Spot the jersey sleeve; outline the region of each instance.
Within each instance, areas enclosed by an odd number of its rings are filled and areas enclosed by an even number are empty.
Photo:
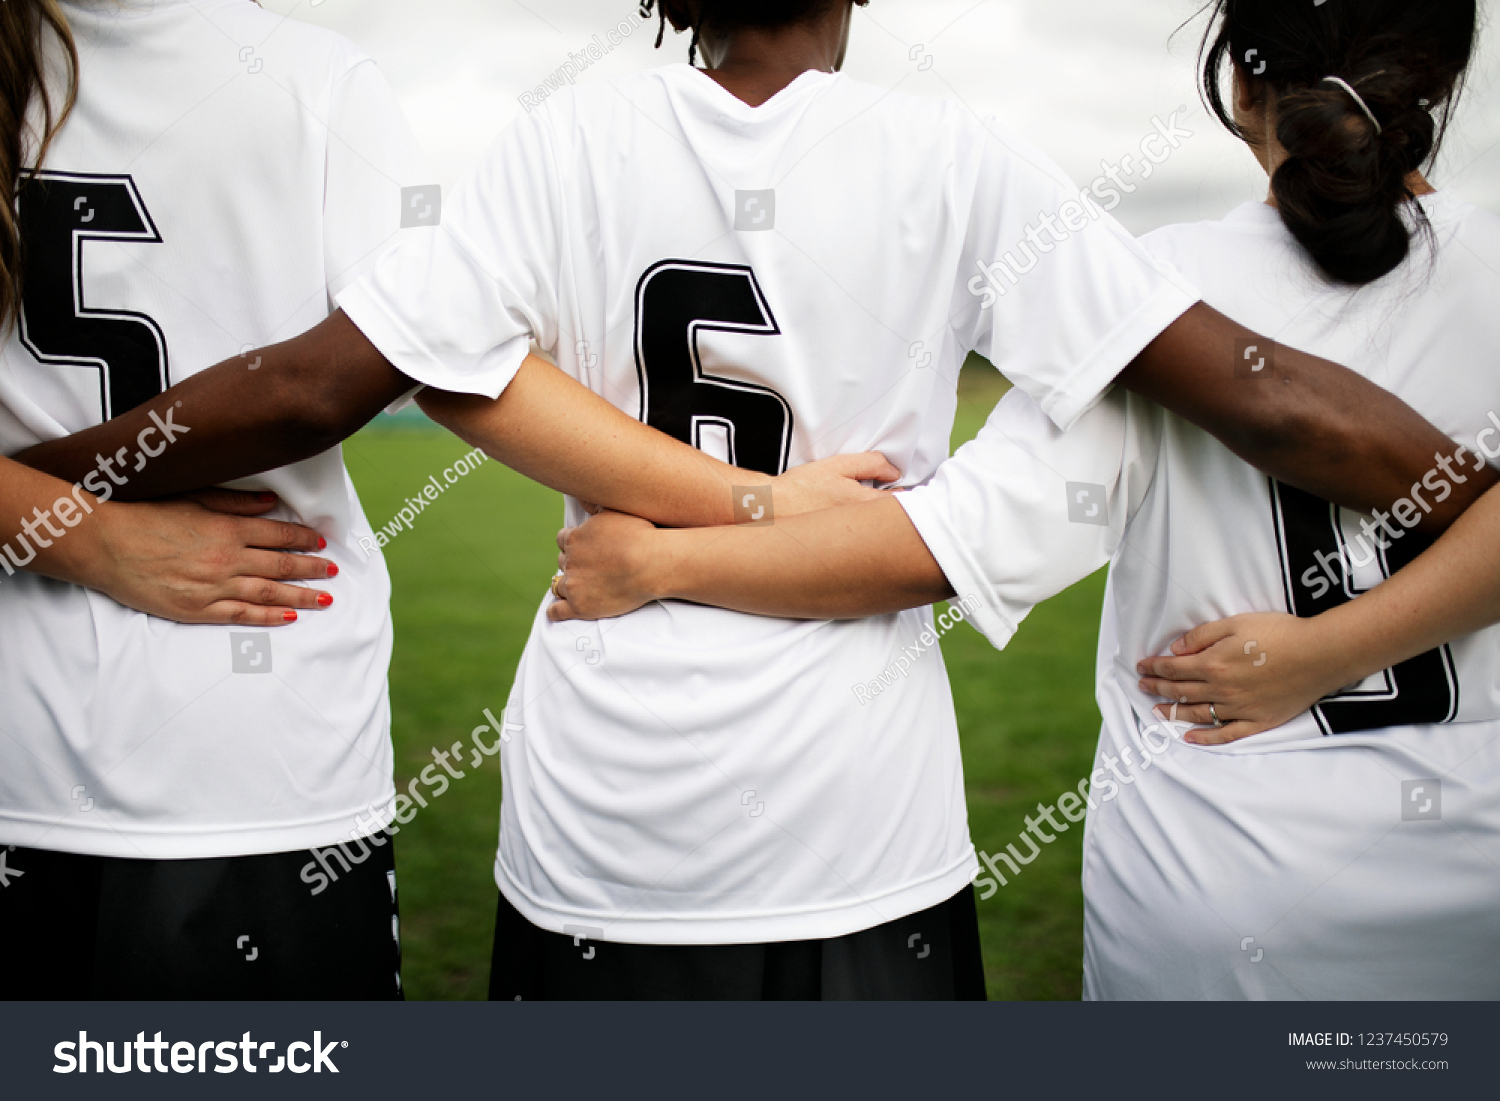
[[[500,136],[480,166],[459,184],[441,210],[439,223],[403,229],[400,243],[380,256],[371,272],[339,295],[338,304],[376,347],[401,371],[422,384],[449,391],[498,397],[517,373],[533,341],[550,347],[557,328],[559,285],[564,269],[552,149],[540,114],[525,116]]]
[[[963,252],[955,312],[958,333],[1031,397],[1059,427],[1066,429],[1098,400],[1115,377],[1156,337],[1199,300],[1200,294],[1167,263],[1152,256],[1095,202],[1089,190],[1076,188],[1044,154],[990,124],[983,137],[971,215]]]
[[[1160,425],[1154,409],[1132,395],[1116,391],[1086,413],[1064,433],[1030,396],[1017,388],[999,403],[979,435],[941,466],[929,484],[897,496],[974,623],[997,649],[1005,646],[1033,607],[1105,566],[1118,548],[1127,524],[1149,488],[1160,444]]]

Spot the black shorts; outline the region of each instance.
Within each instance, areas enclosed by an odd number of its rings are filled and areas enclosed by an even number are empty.
[[[384,836],[313,851],[201,860],[140,860],[97,857],[1,846],[0,935],[6,962],[0,969],[0,1000],[116,999],[381,1000],[400,999],[400,948],[392,838]]]
[[[529,922],[501,894],[497,917],[490,989],[491,1000],[985,1000],[986,993],[973,888],[968,885],[954,897],[934,907],[858,933],[832,939],[743,945],[637,945],[583,941],[543,930]]]

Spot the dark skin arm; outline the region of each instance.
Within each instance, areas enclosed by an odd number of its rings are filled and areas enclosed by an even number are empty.
[[[189,431],[138,472],[127,471],[128,483],[115,491],[116,500],[146,500],[219,484],[305,460],[342,442],[416,384],[390,364],[341,311],[297,338],[225,362],[185,380],[158,397],[102,425],[28,449],[13,458],[29,466],[74,483],[96,469],[99,455],[114,456],[121,447],[134,456],[139,434],[153,428],[152,411]]]
[[[1432,469],[1438,457],[1453,456],[1453,442],[1398,398],[1351,371],[1287,347],[1275,345],[1274,376],[1266,379],[1236,378],[1231,368],[1237,339],[1251,339],[1268,348],[1271,344],[1201,302],[1148,346],[1118,377],[1117,383],[1208,431],[1239,457],[1282,482],[1359,512],[1389,509]],[[1417,530],[1437,536],[1500,479],[1492,468],[1463,467],[1467,481],[1423,519]]]
[[[778,520],[774,527],[665,532],[625,516],[605,514],[559,536],[566,598],[548,611],[554,620],[619,616],[655,599],[678,598],[752,613],[800,618],[837,619],[890,613],[954,596],[942,571],[898,502],[889,499]],[[1217,435],[1238,456],[1291,485],[1361,511],[1387,510],[1443,458],[1456,452],[1451,440],[1395,397],[1351,372],[1325,361],[1278,346],[1273,379],[1235,379],[1231,367],[1236,339],[1255,336],[1201,303],[1155,340],[1119,377],[1118,382]],[[1423,521],[1423,530],[1441,532],[1498,480],[1494,470],[1461,464],[1465,481]]]
[[[1434,453],[1453,451],[1451,441],[1402,402],[1344,367],[1283,348],[1277,350],[1276,377],[1266,380],[1236,380],[1230,370],[1236,338],[1255,336],[1200,303],[1153,342],[1122,374],[1118,382],[1209,430],[1245,460],[1289,484],[1358,510],[1387,507],[1432,468]],[[134,455],[139,434],[154,427],[151,412],[190,429],[118,490],[120,499],[153,498],[244,477],[317,455],[349,436],[412,386],[340,311],[303,336],[201,372],[141,407],[95,428],[27,450],[18,460],[68,481],[78,481],[122,447]],[[497,441],[494,457],[558,489],[667,523],[726,523],[729,501],[706,511],[693,503],[683,487],[664,490],[653,474],[702,474],[687,455],[663,464],[661,447],[675,447],[563,375],[542,376],[530,360],[524,386],[512,384],[497,404],[516,430]],[[1497,480],[1489,469],[1473,473],[1423,524],[1436,534]],[[611,465],[606,485],[599,485],[597,454],[580,454],[576,427],[582,414],[603,427],[589,438],[601,446],[627,448],[636,462]]]
[[[32,448],[15,457],[23,464],[76,483],[123,449],[126,461],[113,467],[128,479],[113,492],[121,500],[151,499],[256,474],[320,454],[348,437],[417,384],[387,361],[345,314],[338,312],[302,336],[216,366],[190,378],[142,406],[100,426]],[[846,456],[804,465],[776,479],[728,466],[629,417],[551,365],[532,356],[498,400],[428,390],[420,400],[428,415],[511,468],[565,493],[670,524],[705,525],[733,523],[736,486],[772,485],[777,510],[784,515],[878,496],[860,481],[893,481],[900,473],[877,454]],[[140,465],[133,460],[143,444],[161,452]],[[175,441],[164,445],[157,419],[174,427]]]

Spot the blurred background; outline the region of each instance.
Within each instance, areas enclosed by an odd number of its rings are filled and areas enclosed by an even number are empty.
[[[846,72],[858,79],[912,94],[958,98],[982,115],[993,115],[1047,152],[1081,185],[1100,174],[1099,161],[1135,152],[1152,121],[1182,107],[1193,137],[1113,213],[1137,234],[1177,221],[1214,218],[1264,189],[1262,176],[1242,146],[1210,122],[1197,97],[1195,57],[1204,26],[1197,0],[876,0],[856,12]],[[522,110],[518,98],[637,10],[634,0],[261,0],[269,10],[335,29],[377,58],[424,145],[438,181],[450,185],[475,164],[492,136]],[[1487,40],[1472,71],[1464,108],[1434,178],[1481,206],[1500,212],[1500,56]],[[654,50],[655,18],[579,77],[587,81],[686,59],[688,40],[669,33],[661,51]],[[1480,0],[1487,24],[1493,21],[1494,0]]]
[[[1265,194],[1265,179],[1244,148],[1209,119],[1197,97],[1195,57],[1204,26],[1197,3],[1171,0],[877,0],[857,10],[847,71],[858,79],[918,95],[955,98],[1023,135],[1052,155],[1081,186],[1137,148],[1158,118],[1173,114],[1193,135],[1113,212],[1136,234],[1173,222],[1213,218]],[[563,516],[559,496],[490,462],[446,493],[385,551],[393,575],[396,646],[391,683],[399,785],[404,787],[433,757],[502,709],[533,617],[555,567],[554,536]],[[634,0],[262,0],[267,9],[339,31],[376,57],[394,87],[427,153],[436,180],[450,187],[478,160],[492,136],[523,110],[519,98],[636,11]],[[997,653],[966,625],[943,638],[963,742],[970,828],[977,847],[993,854],[1017,839],[1027,814],[1078,784],[1091,771],[1099,719],[1093,700],[1094,651],[1103,586],[1102,573],[1038,608],[1006,652]],[[397,841],[408,997],[461,999],[485,997],[495,897],[492,869],[502,787],[493,758],[419,812]],[[1081,985],[1081,830],[1071,830],[978,908],[991,998],[1077,999]],[[373,525],[384,526],[427,481],[470,449],[417,417],[384,418],[346,445],[346,457]],[[1500,214],[1500,99],[1494,43],[1485,38],[1458,120],[1432,179]],[[654,19],[579,76],[583,82],[686,59],[687,40],[670,34],[657,52]],[[972,437],[1007,384],[977,359],[965,369],[954,447]]]

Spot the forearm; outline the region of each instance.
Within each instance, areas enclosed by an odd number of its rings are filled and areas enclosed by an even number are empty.
[[[1444,477],[1440,463],[1455,454],[1453,441],[1395,396],[1344,367],[1267,341],[1201,303],[1157,339],[1118,379],[1121,384],[1212,433],[1238,456],[1280,481],[1360,512],[1389,511],[1399,499],[1414,499],[1423,506],[1418,529],[1434,535],[1442,531],[1499,479],[1492,469],[1462,462]],[[1236,341],[1261,341],[1257,355],[1266,355],[1269,377],[1237,377],[1232,369]],[[1420,486],[1435,469],[1453,490],[1441,502]]]
[[[96,580],[89,565],[98,561],[100,504],[93,496],[69,484],[8,459],[0,458],[0,544],[0,558],[6,575],[18,568],[57,579],[87,585]]]
[[[899,503],[890,498],[782,519],[769,526],[744,526],[715,530],[663,531],[656,533],[651,550],[656,597],[682,599],[754,614],[813,619],[843,619],[890,613],[950,598],[954,591]]]
[[[292,340],[227,361],[193,376],[139,407],[94,428],[26,450],[15,458],[23,463],[71,482],[83,482],[103,495],[138,501],[215,485],[297,462],[328,450],[363,425],[415,384],[391,365],[341,312],[316,327]]]
[[[428,415],[468,443],[529,478],[581,500],[671,526],[691,527],[732,524],[736,521],[735,503],[747,490],[772,484],[769,476],[734,468],[636,421],[547,362],[531,355],[499,400],[427,390],[417,399]]]
[[[1351,683],[1457,638],[1500,622],[1500,494],[1500,490],[1493,490],[1459,519],[1440,540],[1409,565],[1359,598],[1314,618],[1311,622],[1331,654],[1339,654],[1338,685]]]

